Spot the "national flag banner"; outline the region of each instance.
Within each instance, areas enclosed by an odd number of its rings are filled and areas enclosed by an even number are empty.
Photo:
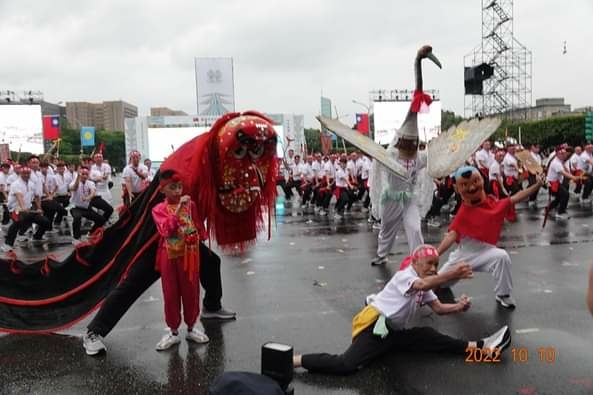
[[[366,113],[357,113],[356,116],[356,130],[358,130],[361,134],[368,135],[369,131],[369,115]]]
[[[45,140],[57,140],[60,136],[60,132],[59,115],[43,115],[43,136]]]
[[[82,127],[81,130],[81,144],[83,147],[86,146],[94,146],[95,144],[95,128],[93,127]]]

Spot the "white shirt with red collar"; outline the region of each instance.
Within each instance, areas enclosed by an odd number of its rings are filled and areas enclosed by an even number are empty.
[[[381,292],[374,296],[370,304],[382,313],[385,317],[389,319],[391,326],[395,329],[404,329],[408,326],[419,306],[437,300],[437,297],[432,290],[424,291],[413,289],[414,281],[421,279],[411,264],[403,270],[398,271],[385,286]]]

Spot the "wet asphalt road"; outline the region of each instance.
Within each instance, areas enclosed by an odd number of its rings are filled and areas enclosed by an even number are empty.
[[[106,340],[109,353],[95,358],[86,356],[81,346],[81,337],[88,319],[62,334],[50,336],[0,336],[0,394],[205,394],[212,379],[225,370],[260,371],[260,345],[271,340],[293,345],[296,352],[342,352],[349,343],[351,318],[360,309],[367,294],[377,292],[393,274],[407,250],[404,234],[400,235],[390,263],[384,267],[370,267],[369,262],[374,253],[377,233],[367,224],[365,214],[355,211],[342,221],[303,215],[298,211],[280,206],[271,241],[262,241],[244,256],[223,258],[224,305],[239,313],[237,321],[223,323],[210,321],[202,323],[211,341],[208,345],[190,346],[183,340],[179,348],[160,353],[153,350],[164,329],[160,283],[156,283],[139,299]],[[293,381],[296,394],[593,394],[593,319],[585,307],[585,290],[593,247],[593,212],[573,202],[569,209],[570,221],[549,221],[545,229],[541,230],[542,212],[527,209],[525,204],[520,205],[518,223],[505,226],[500,244],[508,250],[513,261],[514,293],[519,307],[511,312],[496,306],[490,275],[481,273],[457,285],[453,292],[472,296],[473,307],[464,314],[444,317],[433,314],[425,307],[419,311],[414,321],[418,325],[429,325],[453,336],[474,339],[482,337],[507,324],[513,329],[513,342],[500,363],[468,363],[460,356],[408,353],[389,355],[353,376],[339,377],[315,375],[298,370]],[[444,224],[440,229],[425,229],[426,242],[438,243],[446,228]]]

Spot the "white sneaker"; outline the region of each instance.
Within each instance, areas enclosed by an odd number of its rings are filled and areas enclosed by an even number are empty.
[[[1,251],[7,253],[13,251],[13,247],[7,244],[3,244],[0,248]]]
[[[210,341],[209,340],[208,336],[204,333],[195,328],[192,329],[192,330],[187,333],[186,338],[189,342],[190,341],[200,344],[208,343]]]
[[[440,227],[440,223],[437,221],[433,219],[429,219],[428,221],[427,219],[427,226],[429,227],[438,228]]]
[[[563,214],[556,213],[555,215],[555,219],[560,220],[568,220],[570,217],[565,213],[561,213]]]
[[[22,243],[27,243],[29,240],[27,236],[25,235],[17,235],[16,240],[17,242]]]
[[[326,216],[328,214],[325,210],[321,209],[323,210],[320,210],[318,214],[321,216]]]
[[[175,335],[170,330],[169,332],[165,334],[157,344],[156,346],[156,350],[159,351],[163,351],[168,349],[175,345],[180,343],[180,340],[179,335]]]
[[[496,348],[497,349],[503,350],[509,346],[511,339],[511,332],[509,328],[505,325],[500,329],[496,332],[490,336],[483,339],[483,349],[490,353],[495,352]]]
[[[336,213],[334,216],[334,219],[337,220],[341,220],[343,217],[339,214]]]
[[[83,337],[83,346],[86,351],[86,355],[95,355],[102,351],[106,351],[106,348],[102,341],[102,337],[92,332],[87,332]]]
[[[380,230],[381,228],[381,223],[377,223],[377,222],[373,224],[372,227],[373,230]]]

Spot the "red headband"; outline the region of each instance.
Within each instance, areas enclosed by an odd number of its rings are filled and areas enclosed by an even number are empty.
[[[159,182],[159,185],[161,188],[167,185],[172,183],[176,183],[182,181],[180,176],[176,173],[171,176],[171,177],[164,179],[161,178]]]
[[[427,245],[422,245],[424,246],[420,246],[414,251],[412,256],[414,260],[427,257],[439,257],[439,254],[437,249],[433,246]]]

